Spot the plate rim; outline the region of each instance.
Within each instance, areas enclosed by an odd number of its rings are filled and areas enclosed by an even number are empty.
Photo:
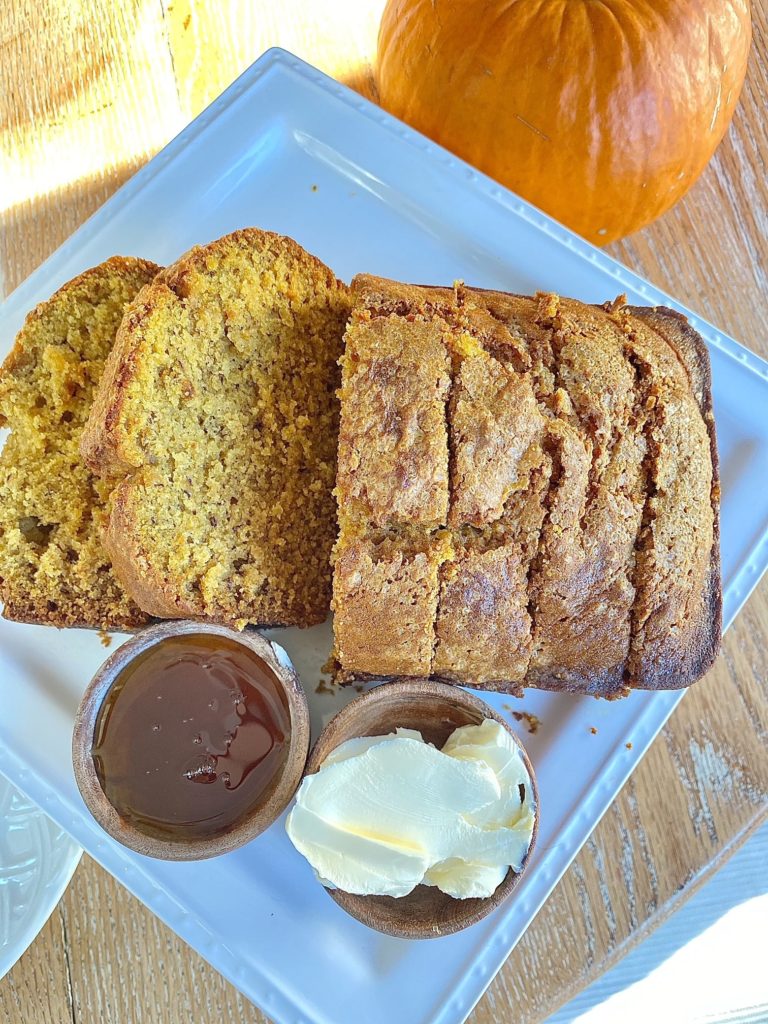
[[[15,938],[0,955],[0,982],[6,977],[32,945],[50,918],[68,888],[82,857],[84,850],[72,837],[69,832],[47,815],[31,797],[20,789],[4,774],[0,772],[0,788],[4,785],[23,796],[33,804],[44,819],[46,827],[64,833],[68,844],[67,855],[62,858],[63,872],[60,877],[58,885],[50,890],[49,897],[43,905],[44,909],[37,912]]]

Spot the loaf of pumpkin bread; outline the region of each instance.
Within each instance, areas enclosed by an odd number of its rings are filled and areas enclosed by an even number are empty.
[[[309,625],[327,618],[331,594],[330,554],[335,534],[334,486],[338,421],[338,359],[350,304],[347,290],[327,267],[292,240],[258,229],[244,229],[188,252],[141,291],[125,315],[96,397],[81,449],[90,469],[113,485],[105,542],[122,584],[145,611],[160,618],[191,617],[229,623]]]
[[[71,280],[29,314],[0,372],[0,425],[11,429],[0,456],[0,593],[5,618],[61,626],[135,628],[148,619],[122,588],[101,540],[110,486],[91,474],[80,458],[79,445],[95,388],[127,305],[161,268],[141,259],[115,257]]]
[[[343,365],[337,487],[340,532],[335,551],[334,596],[336,654],[341,680],[401,676],[432,678],[515,693],[525,686],[613,697],[640,689],[683,688],[707,671],[718,651],[721,629],[717,458],[706,347],[684,318],[668,309],[627,307],[620,300],[598,308],[550,294],[525,297],[456,286],[452,289],[416,287],[361,275],[353,283],[354,308],[346,336]]]

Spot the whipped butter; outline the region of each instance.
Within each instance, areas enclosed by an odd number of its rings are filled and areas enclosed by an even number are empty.
[[[318,772],[304,778],[285,826],[294,846],[308,859],[321,883],[355,894],[405,896],[421,883],[431,885],[456,898],[489,897],[504,879],[510,867],[519,872],[530,845],[535,819],[530,778],[514,740],[498,722],[488,719],[479,725],[457,728],[441,750],[425,742],[417,731],[401,729],[390,735],[352,739],[340,745],[326,758]]]

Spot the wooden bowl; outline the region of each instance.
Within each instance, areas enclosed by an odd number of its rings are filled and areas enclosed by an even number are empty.
[[[155,858],[178,861],[205,859],[232,851],[258,836],[282,813],[294,794],[302,778],[309,748],[310,726],[306,697],[298,676],[284,650],[254,631],[239,632],[222,626],[194,621],[173,621],[156,624],[140,631],[117,649],[100,668],[85,691],[76,716],[73,733],[72,754],[75,778],[84,802],[96,820],[108,834],[130,849]],[[107,693],[121,671],[136,657],[162,640],[185,634],[210,634],[228,638],[250,649],[271,668],[283,688],[289,710],[291,729],[286,760],[265,801],[246,813],[231,829],[214,837],[170,839],[149,835],[121,817],[104,793],[97,775],[91,751],[98,714]]]
[[[520,872],[509,870],[504,880],[492,895],[486,898],[455,899],[432,886],[420,885],[405,897],[358,895],[335,889],[326,890],[333,900],[349,914],[364,924],[386,934],[407,939],[433,938],[457,932],[479,921],[503,903],[516,887],[529,862],[537,838],[539,815],[538,792],[534,770],[526,751],[507,723],[486,703],[459,687],[431,681],[404,681],[380,685],[351,701],[328,723],[313,748],[306,769],[307,775],[318,771],[326,757],[341,743],[351,738],[387,734],[399,727],[419,730],[426,741],[441,748],[455,729],[461,726],[479,724],[485,719],[492,719],[500,723],[512,736],[520,752],[531,781],[532,797],[536,813],[531,842]]]

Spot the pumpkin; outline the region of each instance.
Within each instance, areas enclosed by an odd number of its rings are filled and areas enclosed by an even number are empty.
[[[743,84],[751,39],[750,0],[388,0],[380,24],[377,77],[380,101],[385,108],[593,242],[601,244],[623,237],[655,219],[680,199],[699,177],[727,130]]]

